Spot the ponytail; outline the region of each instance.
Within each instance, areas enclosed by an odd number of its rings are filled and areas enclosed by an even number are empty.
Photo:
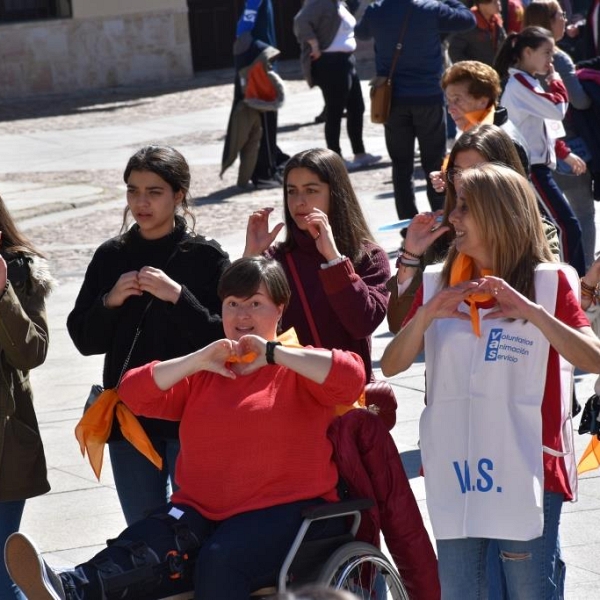
[[[509,34],[497,54],[494,66],[503,82],[508,76],[508,69],[518,63],[525,48],[531,48],[535,50],[544,43],[549,41],[554,43],[554,38],[551,32],[544,28],[537,26],[529,26],[520,31],[522,32]]]

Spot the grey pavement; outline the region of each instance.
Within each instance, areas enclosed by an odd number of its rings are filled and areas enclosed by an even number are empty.
[[[58,271],[61,283],[48,302],[51,342],[47,363],[32,372],[37,411],[47,455],[52,492],[27,502],[22,529],[34,537],[51,565],[68,566],[89,558],[107,539],[116,536],[125,525],[116,495],[107,452],[100,482],[96,481],[88,462],[82,458],[73,433],[91,384],[101,382],[102,357],[83,357],[74,349],[66,330],[66,318],[73,305],[86,264],[76,252],[90,252],[118,229],[119,213],[124,205],[122,184],[73,180],[72,171],[115,172],[122,170],[133,149],[154,140],[168,140],[184,154],[192,166],[214,174],[218,173],[222,144],[219,134],[225,130],[230,107],[231,85],[223,85],[222,102],[203,109],[201,104],[179,110],[175,102],[172,110],[150,117],[133,113],[127,122],[80,124],[49,127],[49,118],[34,120],[21,130],[17,121],[9,132],[0,135],[0,193],[34,241],[41,239],[50,256],[66,256]],[[565,504],[561,527],[561,541],[567,568],[567,599],[586,599],[600,596],[600,471],[581,477],[578,503]],[[368,151],[385,156],[379,167],[351,174],[365,212],[379,243],[392,255],[398,245],[398,232],[378,232],[380,226],[396,220],[390,184],[390,170],[381,127],[365,122],[365,141]],[[397,424],[392,433],[406,466],[412,486],[427,524],[424,485],[418,474],[418,419],[423,406],[424,383],[422,363],[416,363],[409,371],[391,379],[399,402]],[[322,126],[308,126],[321,108],[320,92],[296,84],[279,114],[279,145],[290,154],[306,148],[324,144]],[[213,199],[204,196],[199,215],[209,232],[211,220],[224,206],[230,215],[223,234],[216,236],[233,258],[242,255],[245,223],[252,206],[270,205],[281,208],[281,189]],[[578,399],[583,403],[592,392],[595,376],[579,374],[576,385]],[[383,323],[374,335],[375,366],[391,336]],[[417,180],[419,208],[427,210],[423,179]],[[590,439],[575,434],[578,456]],[[223,181],[223,187],[234,183],[236,165]],[[82,227],[76,240],[67,234]],[[344,136],[343,150],[350,155],[348,143]]]

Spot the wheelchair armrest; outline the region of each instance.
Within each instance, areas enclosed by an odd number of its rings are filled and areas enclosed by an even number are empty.
[[[332,518],[342,516],[369,509],[374,505],[374,500],[365,498],[363,499],[344,500],[342,501],[322,504],[306,508],[301,513],[303,518],[311,520],[319,520],[327,518]]]

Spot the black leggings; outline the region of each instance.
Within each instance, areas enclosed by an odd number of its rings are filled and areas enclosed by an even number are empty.
[[[354,154],[361,154],[365,152],[362,135],[363,129],[363,116],[365,108],[360,83],[355,66],[355,58],[352,53],[336,52],[324,52],[312,65],[312,74],[314,82],[321,88],[325,102],[326,110],[325,135],[327,147],[341,155],[340,141],[341,123],[344,110],[347,109],[347,131]]]

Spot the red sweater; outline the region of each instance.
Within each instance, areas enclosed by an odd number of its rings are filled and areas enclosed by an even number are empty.
[[[336,501],[337,470],[332,460],[332,446],[326,436],[327,429],[334,417],[333,407],[338,404],[351,404],[360,395],[364,381],[364,368],[361,358],[352,353],[334,350],[332,367],[324,383],[318,384],[282,366],[266,366],[249,375],[239,376],[234,380],[209,372],[200,372],[182,380],[164,393],[155,385],[152,374],[156,361],[128,372],[119,388],[119,396],[135,414],[180,422],[181,449],[177,460],[175,480],[181,488],[171,496],[173,502],[189,505],[210,520],[223,520],[240,513],[305,499],[320,497],[330,501]]]

